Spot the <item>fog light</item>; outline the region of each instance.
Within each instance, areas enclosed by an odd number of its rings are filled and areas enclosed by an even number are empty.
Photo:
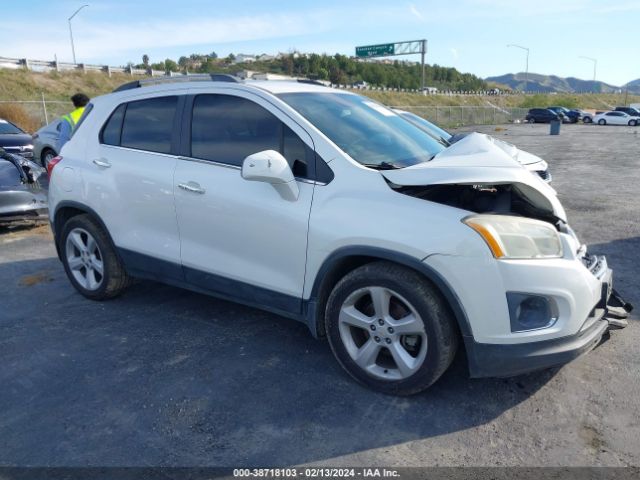
[[[513,292],[507,292],[507,298],[510,317],[511,332],[520,332],[551,327],[557,321],[558,315],[556,306],[554,301],[544,296]]]

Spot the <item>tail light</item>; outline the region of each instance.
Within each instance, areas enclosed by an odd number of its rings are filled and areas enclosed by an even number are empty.
[[[52,172],[54,168],[59,162],[63,160],[63,156],[57,156],[52,159],[51,159],[47,165],[47,174],[49,179],[51,179]]]

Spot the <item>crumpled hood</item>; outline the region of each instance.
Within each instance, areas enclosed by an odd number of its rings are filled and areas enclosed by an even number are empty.
[[[380,173],[391,183],[402,186],[436,185],[441,184],[476,185],[498,185],[511,184],[524,197],[534,205],[566,221],[566,214],[556,195],[556,191],[537,176],[532,174],[527,170],[504,149],[499,146],[488,136],[477,133],[471,133],[435,156],[431,161],[398,170],[384,170]]]

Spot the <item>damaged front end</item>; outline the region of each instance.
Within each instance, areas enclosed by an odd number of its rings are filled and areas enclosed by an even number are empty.
[[[26,221],[46,221],[48,211],[47,192],[46,188],[48,184],[45,171],[42,167],[31,161],[20,156],[8,153],[0,148],[0,224],[11,224]]]
[[[612,286],[612,271],[608,266],[605,257],[588,254],[586,246],[582,245],[567,222],[566,212],[559,201],[555,190],[537,176],[525,169],[506,152],[480,134],[470,134],[434,157],[432,161],[406,168],[381,172],[392,189],[398,193],[468,211],[472,214],[520,217],[538,220],[552,225],[562,238],[568,253],[563,257],[568,260],[580,262],[601,285],[602,292],[592,299],[595,305],[583,328],[597,321],[606,320],[610,328],[623,328],[632,306],[621,299]]]

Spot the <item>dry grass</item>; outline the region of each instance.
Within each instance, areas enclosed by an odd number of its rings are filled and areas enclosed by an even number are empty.
[[[41,125],[39,119],[30,115],[22,105],[16,104],[0,104],[0,118],[10,121],[27,132],[32,133],[39,129]]]

